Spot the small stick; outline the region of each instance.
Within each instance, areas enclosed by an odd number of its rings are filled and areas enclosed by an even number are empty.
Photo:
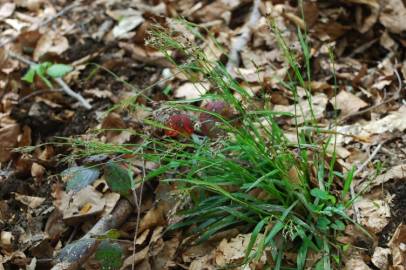
[[[89,102],[84,99],[81,95],[73,91],[62,79],[63,78],[53,78],[53,79],[61,88],[65,93],[74,98],[78,100],[82,105],[84,107],[87,109],[91,109],[92,107],[89,103]],[[38,65],[38,64],[29,60],[25,58],[20,55],[8,50],[7,52],[9,56],[18,60],[30,66],[34,66]]]

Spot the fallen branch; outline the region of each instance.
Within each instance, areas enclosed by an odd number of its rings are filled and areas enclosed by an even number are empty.
[[[260,17],[259,7],[261,0],[254,0],[253,7],[248,21],[243,27],[241,31],[242,33],[240,36],[233,40],[229,55],[229,59],[226,66],[226,70],[231,74],[235,74],[232,71],[233,67],[239,67],[239,52],[245,47],[249,40],[251,36],[252,29],[255,25]]]
[[[54,261],[55,264],[51,270],[74,270],[79,268],[96,250],[99,244],[99,240],[97,240],[97,236],[103,235],[110,230],[119,227],[126,220],[133,210],[131,203],[125,199],[120,199],[112,213],[102,218],[94,225],[92,229],[85,234],[82,238],[64,247],[57,257]]]
[[[53,78],[53,79],[61,88],[65,93],[79,101],[82,105],[84,107],[87,109],[91,109],[92,107],[89,103],[89,102],[84,99],[81,95],[73,91],[62,79],[63,78]],[[38,65],[38,64],[29,60],[25,58],[20,55],[8,50],[7,53],[10,57],[14,58],[30,66],[34,66]]]

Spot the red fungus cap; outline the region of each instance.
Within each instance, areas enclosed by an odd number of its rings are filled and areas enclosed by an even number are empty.
[[[180,134],[184,136],[190,136],[194,131],[193,124],[189,116],[185,114],[174,114],[176,115],[171,115],[168,119],[166,125],[172,130],[165,130],[165,135],[172,137],[176,137]]]

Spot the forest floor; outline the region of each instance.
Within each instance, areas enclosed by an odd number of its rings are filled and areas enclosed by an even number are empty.
[[[209,1],[108,0],[86,1],[0,0],[0,269],[52,269],[102,269],[170,269],[217,269],[244,261],[251,233],[240,226],[227,227],[213,235],[206,241],[193,244],[186,228],[166,230],[181,220],[176,211],[192,203],[177,193],[177,184],[162,182],[165,176],[160,175],[144,183],[144,176],[162,166],[159,161],[147,161],[134,151],[149,136],[158,144],[169,139],[187,144],[197,138],[216,137],[183,123],[182,130],[165,130],[150,119],[163,120],[157,114],[168,101],[183,100],[196,107],[207,108],[202,98],[217,90],[212,86],[198,86],[160,51],[145,43],[154,26],[160,24],[170,29],[180,17],[195,24],[203,39],[197,38],[181,27],[176,30],[188,37],[188,42],[196,43],[209,57],[222,63],[243,88],[249,89],[250,99],[245,105],[248,110],[297,113],[295,104],[303,105],[303,118],[312,116],[320,128],[335,135],[334,167],[341,175],[356,170],[349,195],[354,201],[354,206],[347,209],[350,217],[368,231],[369,236],[349,222],[337,239],[345,248],[345,255],[330,268],[345,269],[405,269],[406,219],[406,105],[405,96],[406,62],[406,0],[359,0],[305,1],[299,6],[296,1],[219,0]],[[122,166],[99,169],[95,164],[108,164],[119,157],[134,179],[141,179],[129,194],[114,189],[107,178],[122,173]],[[55,63],[67,65],[54,67],[68,70],[48,85],[37,73],[30,82],[22,80],[33,63],[40,64],[48,62],[47,73]],[[306,89],[299,87],[295,96],[283,82],[295,73],[277,37],[282,37],[305,79]],[[282,115],[276,121],[290,140],[297,140],[296,127],[306,127],[306,121],[296,122]],[[96,242],[87,243],[75,256],[63,253],[68,245],[89,236],[89,231],[96,232]],[[275,269],[268,255],[266,263],[261,258],[245,266],[233,266],[237,269]],[[291,251],[282,255],[282,269],[295,269],[297,253]],[[311,270],[322,256],[309,252],[305,267]],[[115,244],[93,254],[102,238],[111,238]],[[306,33],[309,55],[304,55],[301,49],[301,33]],[[63,82],[80,96],[67,95]],[[173,59],[182,59],[182,55],[172,50]]]

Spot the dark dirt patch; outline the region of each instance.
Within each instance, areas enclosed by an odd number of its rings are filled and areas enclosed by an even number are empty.
[[[402,179],[386,185],[386,189],[389,193],[395,195],[392,201],[391,210],[391,214],[392,216],[390,221],[386,227],[384,228],[379,236],[379,246],[386,246],[399,224],[406,222],[406,179]]]

